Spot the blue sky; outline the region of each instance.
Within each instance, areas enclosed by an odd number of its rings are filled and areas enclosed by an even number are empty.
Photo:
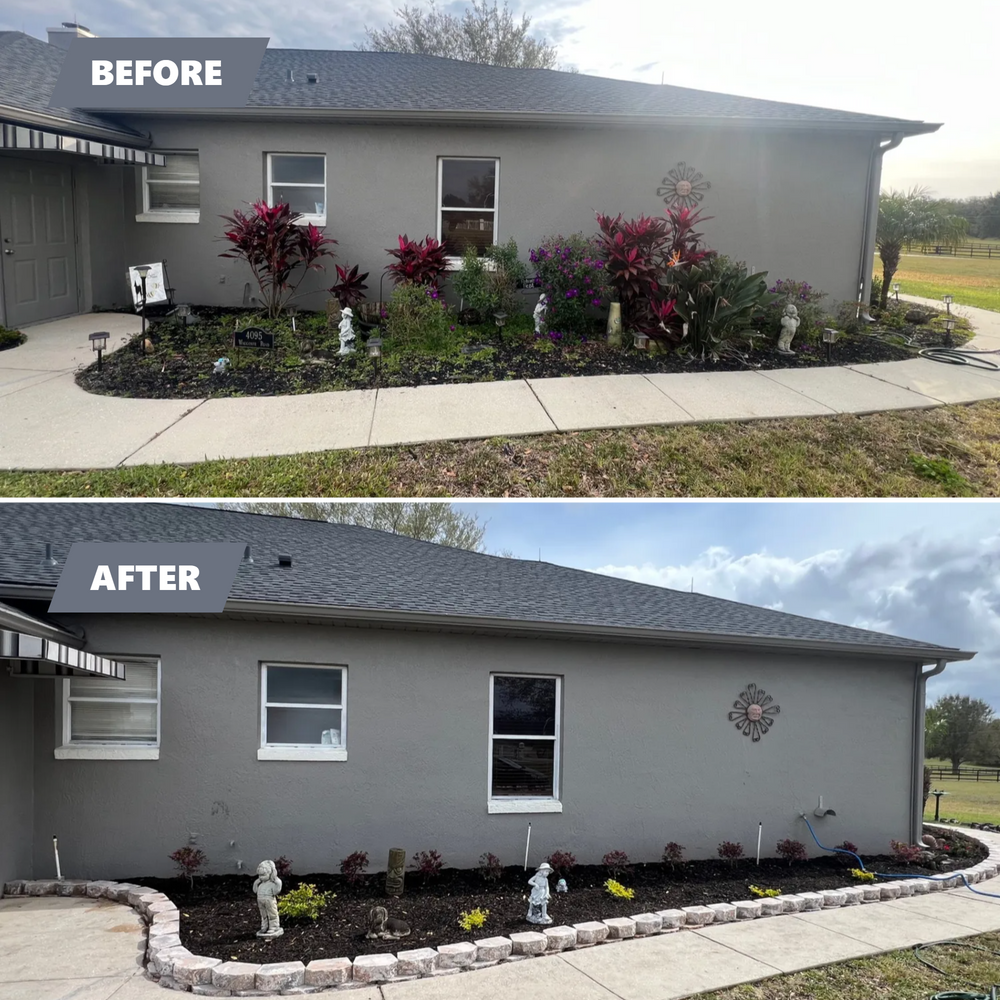
[[[693,586],[699,592],[979,652],[970,663],[954,664],[928,684],[931,699],[949,692],[985,698],[1000,715],[1000,502],[912,501],[879,502],[553,502],[475,502],[455,504],[486,522],[488,550],[508,550],[516,557],[542,560],[684,590]]]
[[[511,8],[532,14],[534,29],[559,45],[562,62],[586,73],[842,109],[946,123],[937,134],[911,138],[885,157],[884,186],[928,185],[938,195],[960,197],[1000,190],[1000,115],[996,115],[996,39],[1000,33],[1000,4],[995,0],[952,0],[939,8],[914,6],[911,0],[840,0],[835,4],[804,3],[800,0],[715,0],[710,4],[676,4],[653,0],[617,0],[612,17],[606,0],[536,0],[528,7],[514,0]],[[397,0],[352,0],[285,7],[266,0],[162,0],[157,4],[118,0],[3,0],[0,28],[22,30],[45,39],[45,28],[73,19],[104,36],[268,36],[273,47],[351,49],[364,38],[364,26],[381,27],[390,21]],[[465,0],[440,3],[446,10],[462,12]]]

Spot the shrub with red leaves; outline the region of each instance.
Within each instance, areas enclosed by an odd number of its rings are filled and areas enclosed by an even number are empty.
[[[437,288],[442,277],[448,269],[448,255],[444,244],[429,235],[419,242],[410,239],[405,234],[398,237],[398,249],[387,249],[387,253],[396,259],[396,263],[392,264],[386,269],[392,276],[396,284],[407,282],[420,285],[430,285]]]
[[[905,842],[891,839],[890,844],[893,855],[897,863],[908,864],[912,864],[919,860],[920,856],[926,848],[919,845],[910,845]]]
[[[231,249],[219,257],[243,260],[249,265],[260,290],[261,300],[269,318],[276,318],[293,296],[308,270],[324,270],[319,258],[336,256],[329,247],[336,244],[336,240],[327,237],[314,225],[297,225],[302,214],[294,213],[286,202],[271,207],[261,200],[253,203],[248,213],[236,209],[231,216],[221,216],[230,226],[222,238],[231,244]]]
[[[724,841],[718,845],[717,852],[719,857],[724,860],[735,866],[737,860],[743,857],[744,853],[742,845],[738,842]]]
[[[776,849],[777,853],[791,865],[794,861],[805,861],[807,857],[806,847],[799,841],[788,838],[786,838],[777,842]]]
[[[663,862],[673,868],[684,862],[684,847],[676,842],[670,842],[665,846],[662,858]]]
[[[289,878],[292,874],[292,862],[283,855],[275,859],[274,863],[276,868],[276,872],[279,878],[283,880]]]
[[[192,888],[194,879],[207,862],[207,858],[203,851],[189,846],[185,846],[171,853],[169,857],[174,863],[180,875],[187,878]]]
[[[601,861],[609,871],[612,877],[616,877],[629,869],[631,863],[626,852],[617,850],[606,853]]]
[[[342,309],[347,308],[355,309],[365,299],[364,292],[368,286],[364,283],[369,275],[369,271],[359,275],[359,268],[356,264],[349,272],[346,266],[335,265],[339,281],[329,289],[330,294],[337,300]]]
[[[421,851],[414,855],[411,867],[424,876],[429,879],[438,877],[441,873],[443,866],[443,862],[440,853],[435,850]]]
[[[503,876],[503,867],[499,858],[493,854],[488,852],[481,855],[477,870],[486,881],[497,881]]]
[[[559,875],[566,875],[576,866],[577,862],[575,857],[571,852],[558,850],[551,854],[545,860]]]
[[[340,862],[340,870],[346,881],[353,884],[359,882],[368,866],[369,862],[367,852],[361,851],[354,851]]]

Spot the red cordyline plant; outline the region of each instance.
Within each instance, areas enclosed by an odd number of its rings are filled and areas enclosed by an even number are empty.
[[[448,268],[447,252],[444,244],[429,235],[419,242],[410,239],[405,234],[398,237],[398,249],[387,249],[387,253],[396,258],[396,263],[392,264],[386,269],[392,276],[396,284],[408,282],[420,285],[430,285],[436,288]]]
[[[355,309],[365,299],[364,292],[369,287],[364,283],[370,272],[359,274],[359,268],[357,264],[348,271],[347,266],[335,265],[339,281],[329,289],[330,294],[336,298],[342,309],[347,308]]]
[[[169,857],[174,863],[180,875],[187,878],[191,887],[193,888],[194,877],[198,874],[207,862],[207,858],[203,851],[189,846],[185,846],[171,853]]]
[[[319,258],[336,256],[329,247],[338,243],[312,224],[297,225],[301,215],[293,212],[286,202],[271,207],[262,200],[252,203],[250,212],[235,210],[231,216],[220,216],[231,226],[222,237],[231,244],[231,249],[218,256],[242,260],[249,265],[259,288],[262,303],[269,318],[276,318],[294,295],[309,270],[324,270]]]

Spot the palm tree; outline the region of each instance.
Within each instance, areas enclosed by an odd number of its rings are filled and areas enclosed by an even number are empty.
[[[876,245],[883,268],[880,308],[886,308],[891,281],[898,268],[903,245],[917,240],[953,244],[968,233],[968,220],[956,215],[950,215],[942,204],[931,199],[925,187],[915,187],[907,191],[898,191],[891,189],[880,197],[876,239]]]

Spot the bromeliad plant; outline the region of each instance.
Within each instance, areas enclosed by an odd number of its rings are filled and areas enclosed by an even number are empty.
[[[448,269],[448,258],[445,245],[429,235],[419,242],[410,239],[405,234],[398,237],[398,249],[387,249],[387,253],[396,259],[396,263],[392,264],[386,269],[397,285],[405,283],[438,287],[441,279]]]
[[[221,216],[230,226],[222,238],[230,243],[230,249],[218,256],[226,258],[242,260],[249,265],[259,288],[262,304],[271,319],[278,317],[295,294],[307,272],[311,270],[325,270],[320,258],[336,256],[330,248],[338,242],[327,237],[314,224],[299,225],[300,214],[294,213],[286,202],[271,207],[262,200],[252,203],[249,213],[236,209],[231,216]]]
[[[339,281],[329,289],[330,294],[337,300],[342,309],[347,308],[356,309],[365,298],[364,292],[368,286],[364,283],[370,272],[359,274],[359,268],[357,264],[348,271],[347,266],[335,265]]]

